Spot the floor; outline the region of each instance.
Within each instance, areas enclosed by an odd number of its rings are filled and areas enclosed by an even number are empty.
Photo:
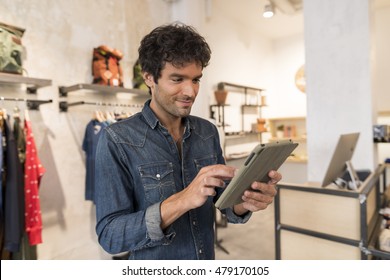
[[[272,203],[267,209],[252,214],[251,219],[245,224],[228,224],[227,227],[217,227],[217,238],[220,242],[216,242],[216,260],[236,260],[240,259],[253,260],[275,260],[275,246],[274,223],[274,206]]]

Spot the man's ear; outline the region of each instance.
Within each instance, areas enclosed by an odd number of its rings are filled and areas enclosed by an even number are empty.
[[[151,74],[147,72],[143,72],[143,74],[142,75],[145,82],[148,87],[151,87],[153,85],[154,81],[153,75],[151,75]]]

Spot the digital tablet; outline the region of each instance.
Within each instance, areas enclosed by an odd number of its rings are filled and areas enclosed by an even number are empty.
[[[227,208],[236,204],[243,202],[241,198],[245,190],[250,189],[251,184],[255,181],[267,183],[270,179],[268,176],[269,171],[274,170],[278,170],[279,168],[291,154],[298,145],[290,140],[286,140],[282,141],[264,144],[260,144],[256,146],[247,158],[244,164],[233,178],[217,201],[215,205],[217,208],[222,209]]]

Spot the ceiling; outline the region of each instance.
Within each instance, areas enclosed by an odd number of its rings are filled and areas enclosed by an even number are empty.
[[[302,0],[269,0],[270,3],[280,12],[287,15],[294,15],[301,12],[303,7],[303,3]]]
[[[255,29],[258,33],[270,38],[275,39],[304,33],[303,32],[303,0],[245,0],[241,1],[233,0],[224,0],[222,1],[214,1],[215,8],[227,18],[231,18],[245,26],[250,26]],[[275,15],[271,18],[267,19],[262,17],[264,6],[271,2],[275,5]],[[390,0],[375,0],[375,6],[377,9],[390,6]]]
[[[254,28],[258,33],[270,38],[274,39],[295,34],[301,34],[303,31],[303,15],[302,10],[293,13],[284,6],[283,7],[288,13],[283,13],[277,8],[285,3],[290,4],[290,1],[295,1],[302,2],[302,0],[274,0],[276,8],[275,15],[271,18],[267,19],[262,16],[265,5],[269,3],[269,0],[246,0],[242,1],[232,0],[226,0],[220,1],[213,1],[214,6],[213,9],[217,9],[224,17],[228,19],[230,18],[235,21],[240,23],[243,26],[249,26],[253,29]]]

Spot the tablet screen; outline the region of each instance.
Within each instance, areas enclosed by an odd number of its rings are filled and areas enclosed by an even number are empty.
[[[268,173],[272,170],[278,170],[279,168],[291,154],[298,145],[290,140],[275,142],[264,144],[260,144],[256,146],[247,158],[243,166],[239,170],[236,176],[231,181],[215,204],[217,208],[222,209],[229,207],[242,202],[241,198],[245,190],[250,189],[251,184],[255,181],[267,183],[269,180]]]

